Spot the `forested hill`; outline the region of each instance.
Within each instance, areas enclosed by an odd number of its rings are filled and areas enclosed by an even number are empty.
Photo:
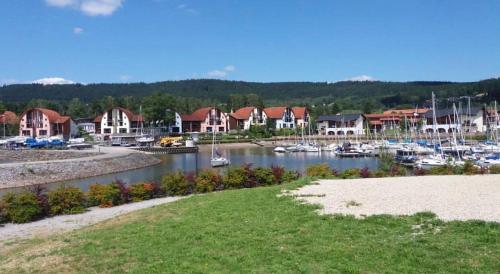
[[[156,92],[167,93],[178,96],[212,100],[222,102],[227,101],[230,95],[256,93],[268,104],[275,104],[284,103],[295,104],[301,102],[311,104],[336,100],[372,100],[383,105],[388,106],[407,104],[415,104],[429,99],[432,90],[440,97],[445,98],[488,93],[482,100],[491,101],[500,99],[500,79],[482,80],[484,81],[463,83],[445,82],[353,82],[349,81],[332,83],[320,82],[297,82],[263,83],[204,79],[160,82],[152,83],[113,84],[63,85],[18,84],[0,87],[0,101],[14,103],[26,102],[35,99],[41,99],[63,101],[68,101],[75,97],[83,101],[89,101],[98,100],[106,96],[120,97],[129,96],[140,98]]]

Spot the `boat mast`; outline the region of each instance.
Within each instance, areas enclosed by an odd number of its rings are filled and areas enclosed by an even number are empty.
[[[437,129],[437,123],[436,110],[435,95],[433,91],[432,93],[432,100],[433,118],[433,133],[438,136],[437,137],[441,155],[443,158],[443,152],[441,148],[441,140],[439,132]]]

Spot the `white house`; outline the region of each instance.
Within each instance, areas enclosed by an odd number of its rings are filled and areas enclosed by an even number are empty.
[[[289,128],[291,129],[296,128],[295,120],[296,121],[295,115],[291,107],[271,107],[270,108],[266,108],[265,107],[264,112],[266,115],[268,120],[273,121],[275,124],[275,128],[278,129],[285,128]]]
[[[247,107],[241,108],[232,113],[229,114],[229,121],[230,129],[233,130],[239,129],[242,130],[249,130],[252,125],[260,125],[258,126],[266,125],[267,120],[267,116],[265,112],[260,108],[251,106],[253,107]]]
[[[141,127],[143,123],[143,119],[142,115],[138,115],[133,113],[129,110],[120,107],[116,107],[106,111],[102,115],[95,118],[94,120],[96,132],[98,134],[106,135],[123,134],[128,134],[137,132]]]
[[[361,135],[365,133],[364,125],[365,117],[361,114],[346,114],[344,115],[323,115],[318,117],[316,121],[320,136],[321,135]]]
[[[171,124],[167,125],[169,133],[182,134],[182,118],[180,114],[176,112],[175,113],[175,120],[173,124]]]
[[[76,126],[82,130],[90,134],[95,134],[95,123],[94,123],[92,118],[80,118],[75,120]]]
[[[484,113],[483,109],[479,108],[471,108],[469,114],[467,109],[457,110],[455,113],[453,109],[444,109],[436,111],[436,119],[437,123],[435,127],[438,132],[445,133],[450,133],[453,131],[458,131],[462,129],[466,132],[482,132],[486,131],[486,125],[484,122]],[[425,113],[423,121],[422,131],[427,132],[434,132],[433,117],[433,111],[429,111]]]

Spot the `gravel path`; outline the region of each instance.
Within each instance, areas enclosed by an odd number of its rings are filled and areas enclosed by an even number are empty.
[[[446,221],[455,220],[471,220],[476,219],[480,220],[500,222],[500,175],[479,175],[475,176],[433,176],[357,179],[335,180],[321,180],[316,184],[312,184],[291,192],[303,201],[314,204],[319,204],[324,208],[319,211],[324,214],[344,214],[359,217],[382,214],[401,215],[411,215],[419,212],[430,211],[434,213],[441,219]]]
[[[0,227],[0,243],[13,240],[47,236],[52,234],[56,234],[81,228],[134,211],[176,201],[185,197],[165,197],[117,206],[109,208],[100,208],[96,207],[90,208],[86,213],[71,215],[62,215],[44,219],[34,222],[22,224],[6,224],[2,227]]]

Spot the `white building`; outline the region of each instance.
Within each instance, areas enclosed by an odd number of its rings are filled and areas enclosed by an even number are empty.
[[[101,134],[106,136],[118,134],[122,134],[123,135],[132,133],[136,133],[141,127],[143,123],[143,119],[142,115],[133,114],[131,111],[124,108],[118,107],[110,109],[94,119],[96,134]]]
[[[291,129],[296,128],[295,120],[296,121],[295,115],[291,107],[271,107],[270,108],[266,108],[265,107],[264,112],[266,115],[268,120],[273,121],[275,124],[275,129],[289,128]]]
[[[443,133],[450,133],[453,131],[458,131],[462,129],[466,132],[472,132],[470,133],[481,132],[486,132],[486,125],[484,121],[484,113],[483,109],[479,108],[471,108],[469,114],[466,109],[458,110],[457,109],[456,114],[453,109],[445,109],[436,111],[436,117],[437,123],[435,127],[438,132]],[[433,111],[428,111],[425,115],[423,121],[422,131],[431,133],[434,131],[433,118]]]
[[[182,134],[182,118],[180,114],[176,112],[175,113],[175,120],[173,124],[167,124],[168,130],[169,133],[180,134]]]
[[[255,107],[245,107],[241,108],[234,112],[229,114],[229,120],[230,130],[249,130],[252,125],[256,125],[261,126],[266,125],[267,120],[267,116],[265,112],[261,108]]]
[[[319,116],[316,120],[318,129],[320,135],[361,135],[365,133],[364,125],[365,117],[361,114],[346,114],[344,115],[325,115]]]

